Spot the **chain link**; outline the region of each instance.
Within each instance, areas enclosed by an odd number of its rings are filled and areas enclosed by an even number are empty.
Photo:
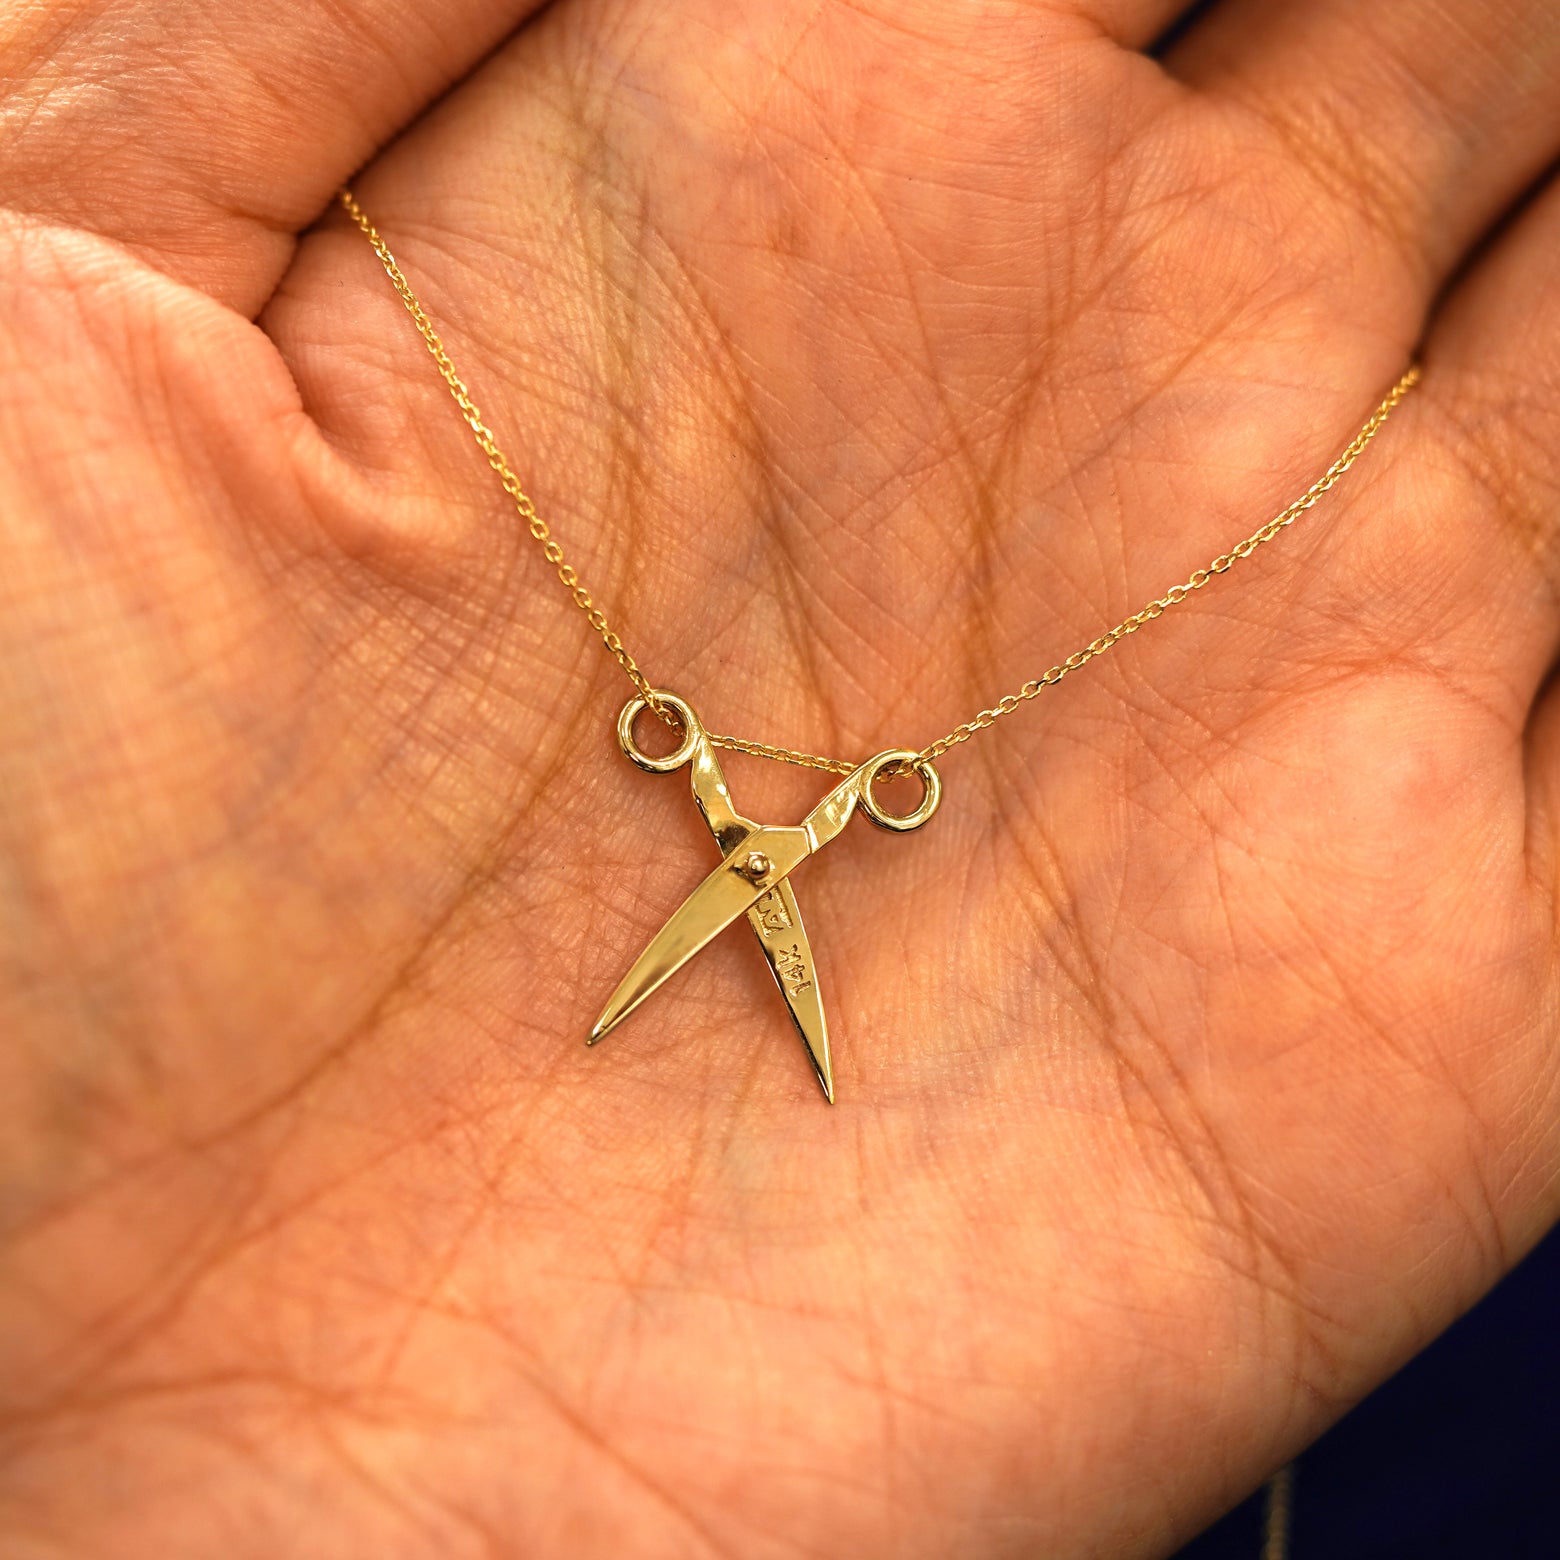
[[[928,764],[972,738],[1208,584],[1308,512],[1347,472],[1421,376],[1416,364],[1399,379],[1346,448],[1319,479],[1294,502],[1232,548],[1065,659],[920,750],[914,765]],[[530,534],[582,613],[652,710],[668,725],[677,727],[675,715],[659,703],[649,681],[583,583],[522,486],[451,361],[439,335],[382,236],[347,189],[340,191],[339,202],[368,240],[421,335],[463,417]],[[710,741],[725,749],[831,773],[848,774],[858,767],[853,763],[747,739],[710,733]]]
[[[1042,674],[920,751],[921,762],[931,762],[1052,686],[1198,590],[1276,536],[1313,507],[1353,465],[1393,411],[1419,380],[1421,369],[1415,364],[1399,379],[1354,438],[1323,475],[1300,497],[1254,532],[1190,576]]]
[[[843,775],[851,774],[859,765],[850,761],[829,758],[799,750],[763,743],[758,741],[708,732],[709,740],[718,747],[796,766]]]
[[[340,190],[338,200],[374,249],[390,281],[410,315],[464,419],[527,530],[585,618],[650,707],[668,725],[676,727],[675,716],[661,704],[640,667],[593,598],[518,479],[448,355],[441,338],[383,238],[349,189]]]
[[[1267,1484],[1263,1522],[1263,1545],[1260,1560],[1289,1560],[1295,1470],[1296,1464],[1290,1463],[1274,1474]]]

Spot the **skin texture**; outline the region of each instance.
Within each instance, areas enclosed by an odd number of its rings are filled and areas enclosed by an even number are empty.
[[[1546,0],[1229,0],[1152,62],[1169,4],[734,0],[272,4],[73,0],[9,8],[0,28],[0,1082],[0,1531],[14,1560],[103,1557],[1057,1557],[1162,1555],[1296,1451],[1518,1261],[1557,1212],[1555,532],[1559,475],[1560,13]],[[930,740],[1189,574],[1314,481],[1417,350],[1427,375],[1342,487],[1280,540],[945,762],[942,812],[904,839],[855,824],[795,879],[827,987],[840,1105],[825,1107],[746,930],[725,936],[594,1052],[580,1042],[627,963],[713,860],[685,783],[632,770],[611,739],[625,684],[515,522],[363,238],[326,207],[335,184],[354,179],[536,500],[648,672],[724,730],[848,756]],[[767,822],[801,817],[825,779],[733,757],[737,804]]]

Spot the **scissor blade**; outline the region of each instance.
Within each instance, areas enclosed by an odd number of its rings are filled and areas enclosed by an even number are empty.
[[[834,1097],[826,1018],[821,1001],[809,943],[789,880],[781,880],[751,907],[747,914],[804,1044],[826,1098],[832,1104]]]
[[[695,889],[646,947],[617,988],[593,1028],[587,1043],[595,1044],[726,927],[741,916],[812,852],[812,841],[805,828],[767,827],[757,830]],[[767,857],[771,869],[756,883],[742,871],[745,864],[755,854]]]

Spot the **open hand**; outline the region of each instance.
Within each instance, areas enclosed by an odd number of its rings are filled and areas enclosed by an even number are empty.
[[[1545,0],[1227,0],[1157,64],[1138,53],[1176,13],[1164,0],[556,0],[343,0],[331,5],[87,0],[14,8],[0,26],[0,734],[0,1524],[14,1557],[1044,1557],[1161,1554],[1313,1436],[1514,1263],[1556,1214],[1557,715],[1543,684],[1557,644],[1560,255],[1560,10]],[[797,876],[831,1011],[840,1105],[826,1107],[749,936],[727,935],[592,1053],[583,1036],[628,962],[714,859],[685,783],[632,770],[611,738],[626,684],[516,521],[368,245],[329,197],[354,179],[533,496],[646,671],[723,731],[847,757],[929,741],[1057,661],[1260,525],[1320,474],[1418,348],[1426,378],[1340,487],[1283,538],[946,760],[938,818],[906,839],[855,826]],[[734,757],[736,799],[765,822],[800,818],[828,780]]]

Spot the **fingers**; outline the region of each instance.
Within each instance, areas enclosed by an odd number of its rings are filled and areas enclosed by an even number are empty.
[[[1471,564],[1492,583],[1510,580],[1504,603],[1490,610],[1488,655],[1512,675],[1524,709],[1549,673],[1560,638],[1560,269],[1560,180],[1553,179],[1454,292],[1436,319],[1426,350],[1432,370],[1424,416],[1430,433],[1461,490],[1461,517]]]
[[[1147,48],[1164,35],[1181,17],[1199,8],[1194,0],[1082,0],[1076,7],[1077,12],[1124,46],[1136,49]]]
[[[1349,0],[1227,0],[1170,52],[1170,71],[1229,104],[1248,127],[1252,117],[1273,127],[1317,187],[1318,197],[1343,205],[1355,230],[1384,246],[1426,294],[1455,266],[1469,245],[1560,151],[1560,8],[1550,0],[1395,0],[1368,6]]]
[[[1166,68],[1198,90],[1243,156],[1276,140],[1313,195],[1314,224],[1289,218],[1281,241],[1320,259],[1343,306],[1411,338],[1446,278],[1560,152],[1560,9],[1549,0],[1391,0],[1365,7],[1350,0],[1225,0],[1169,51]],[[1335,528],[1308,596],[1317,633],[1388,665],[1410,665],[1453,683],[1515,737],[1552,653],[1555,631],[1544,506],[1553,502],[1553,473],[1540,451],[1557,436],[1537,387],[1553,383],[1553,343],[1560,330],[1552,300],[1555,224],[1552,194],[1501,243],[1431,326],[1424,384],[1352,491],[1355,522]]]
[[[1536,823],[1529,840],[1542,854],[1540,880],[1553,884],[1560,865],[1560,690],[1551,673],[1560,642],[1560,269],[1560,181],[1552,181],[1450,297],[1428,342],[1432,372],[1425,409],[1442,464],[1459,482],[1465,552],[1497,590],[1503,580],[1511,583],[1487,609],[1487,656],[1508,669],[1524,711],[1538,694],[1529,717],[1529,776]]]
[[[1560,426],[1560,180],[1552,179],[1448,298],[1434,323],[1427,349],[1433,371],[1429,399],[1435,433],[1473,478],[1488,514],[1492,537],[1517,556],[1543,590],[1542,598],[1554,637],[1560,639]]]
[[[1443,386],[1430,404],[1448,460],[1465,478],[1469,549],[1495,581],[1509,580],[1505,602],[1493,602],[1487,614],[1489,659],[1504,665],[1528,703],[1523,755],[1527,805],[1524,843],[1540,944],[1552,953],[1560,920],[1560,685],[1554,675],[1554,657],[1560,646],[1560,270],[1560,179],[1554,179],[1451,298],[1429,346]],[[1525,1089],[1501,1136],[1519,1144],[1519,1186],[1528,1191],[1522,1222],[1512,1224],[1514,1242],[1535,1240],[1556,1215],[1553,1174],[1556,1132],[1554,1051],[1544,1047],[1552,1065]]]
[[[293,234],[319,211],[334,188],[423,107],[540,7],[544,0],[353,0],[327,6],[217,0],[176,7],[168,0],[79,0],[69,9],[34,7],[0,31],[0,200],[8,207],[93,231],[125,243],[156,266],[252,314],[285,268]],[[1079,11],[1127,42],[1147,43],[1185,6],[1180,0],[1094,0]]]
[[[209,0],[179,5],[157,0],[78,0],[72,5],[26,7],[0,30],[0,198],[6,206],[118,239],[167,272],[251,314],[271,290],[290,256],[292,234],[322,208],[332,189],[401,125],[527,17],[541,0],[346,0],[328,5],[271,3],[267,0]]]

